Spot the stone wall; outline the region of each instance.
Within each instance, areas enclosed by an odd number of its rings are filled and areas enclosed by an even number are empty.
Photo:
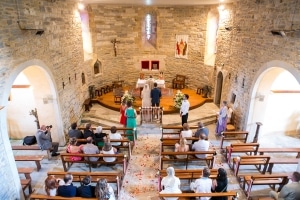
[[[257,74],[260,68],[266,63],[275,60],[280,60],[293,65],[298,71],[300,68],[300,35],[292,37],[289,36],[285,37],[271,35],[271,29],[281,29],[290,30],[292,22],[294,24],[293,28],[300,29],[300,4],[292,0],[278,1],[280,0],[270,1],[264,1],[244,0],[231,7],[226,6],[224,12],[228,16],[224,18],[224,23],[221,23],[218,36],[217,67],[231,74],[231,79],[227,78],[224,82],[223,89],[222,98],[226,100],[230,100],[233,91],[237,96],[236,111],[240,128],[245,128],[247,113],[251,97],[251,90],[256,80]],[[231,27],[231,30],[226,30],[225,27]]]
[[[105,84],[117,79],[118,76],[129,84],[133,84],[139,76],[140,70],[140,60],[148,56],[151,60],[156,57],[164,61],[164,76],[168,87],[171,87],[172,79],[178,74],[189,76],[189,86],[193,88],[201,84],[207,84],[207,80],[202,77],[207,76],[209,81],[213,82],[212,77],[213,67],[203,65],[205,47],[206,25],[208,12],[213,8],[208,6],[166,7],[150,7],[132,6],[100,5],[92,4],[89,9],[90,23],[92,30],[94,49],[96,55],[102,63],[104,68],[103,75],[94,79],[99,82]],[[147,13],[155,13],[157,24],[157,46],[146,45],[143,41],[143,32],[144,20]],[[181,59],[175,58],[175,52],[176,34],[183,35],[185,34],[189,36],[189,40],[188,59]],[[117,44],[117,55],[115,58],[111,40],[116,39],[121,42]]]

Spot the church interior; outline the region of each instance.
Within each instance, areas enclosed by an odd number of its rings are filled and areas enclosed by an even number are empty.
[[[24,199],[29,198],[27,187],[24,194],[20,180],[24,179],[19,168],[29,167],[34,169],[31,173],[30,184],[34,194],[44,194],[44,181],[50,171],[64,171],[60,156],[48,160],[46,151],[36,151],[12,150],[12,146],[21,146],[23,137],[36,134],[38,124],[53,125],[52,140],[59,143],[59,151],[64,152],[68,143],[68,131],[72,123],[77,122],[81,128],[88,122],[95,126],[109,127],[114,126],[121,127],[119,108],[122,100],[127,93],[135,99],[134,106],[138,113],[136,130],[138,135],[117,193],[117,199],[159,199],[159,164],[161,160],[161,140],[163,127],[171,126],[178,127],[182,125],[175,99],[178,93],[189,94],[190,107],[188,123],[193,128],[200,120],[208,127],[210,148],[217,152],[212,169],[225,168],[228,174],[229,183],[228,190],[237,193],[240,199],[264,199],[271,190],[269,186],[254,186],[249,197],[241,185],[241,182],[226,159],[226,155],[220,147],[221,138],[215,136],[216,116],[222,101],[227,101],[234,115],[231,122],[234,126],[234,131],[247,131],[246,143],[259,143],[260,148],[300,149],[300,109],[298,105],[300,98],[300,0],[200,0],[174,1],[160,0],[155,1],[137,0],[1,0],[0,5],[0,87],[1,91],[0,96],[0,175],[3,180],[0,184],[0,199]],[[162,90],[160,120],[144,121],[141,94],[143,87],[151,76]],[[290,173],[300,168],[295,161],[295,154],[299,161],[299,153],[293,151],[285,153],[269,153],[271,157],[291,159],[290,163],[273,165],[273,173]],[[16,157],[34,156],[42,156],[40,171],[36,167],[36,163],[29,161],[16,161]],[[123,171],[122,165],[104,166],[91,170],[94,172]],[[87,166],[77,163],[72,165],[70,172],[83,172],[89,170]],[[181,162],[173,162],[174,169],[185,169]],[[197,169],[199,164],[192,162],[191,169]],[[247,173],[253,173],[252,169],[242,167]],[[183,190],[189,183],[182,181]],[[224,146],[230,146],[230,141],[225,141]],[[112,184],[116,191],[117,186]]]

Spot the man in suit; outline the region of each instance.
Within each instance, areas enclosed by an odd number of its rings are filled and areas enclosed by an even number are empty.
[[[52,142],[51,133],[51,127],[53,126],[48,126],[42,125],[40,129],[37,131],[36,136],[37,142],[41,150],[46,150],[50,149],[51,152],[52,150],[52,156],[57,156],[61,154],[57,152],[58,150],[59,143],[57,142]]]
[[[154,86],[154,87],[151,91],[151,99],[152,107],[159,107],[161,95],[161,92],[159,88],[157,88],[157,84],[155,81]]]
[[[300,178],[300,173],[295,171],[291,176],[290,178],[292,182],[284,186],[280,192],[278,193],[274,191],[271,191],[270,194],[271,197],[277,200],[299,200],[300,198],[300,182],[299,184]]]

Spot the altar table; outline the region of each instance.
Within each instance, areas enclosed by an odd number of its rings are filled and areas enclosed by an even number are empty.
[[[147,81],[146,79],[138,79],[137,83],[136,84],[136,88],[143,88]],[[165,88],[165,80],[155,80],[152,82],[156,82],[157,83],[157,87],[161,88]]]

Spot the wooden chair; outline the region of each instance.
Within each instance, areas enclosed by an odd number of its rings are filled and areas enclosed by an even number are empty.
[[[182,75],[175,75],[177,76],[173,79],[172,84],[173,89],[184,89],[185,85],[186,76]]]

